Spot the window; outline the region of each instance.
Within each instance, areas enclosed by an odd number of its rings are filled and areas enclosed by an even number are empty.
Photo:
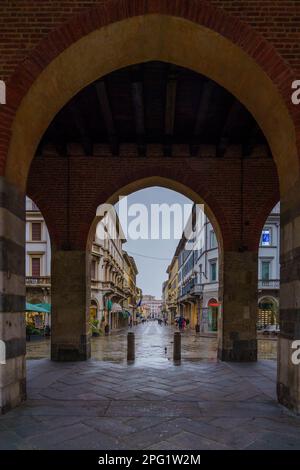
[[[217,247],[217,244],[215,232],[212,229],[210,232],[210,248],[212,249]]]
[[[217,263],[214,261],[210,263],[210,278],[211,282],[215,282],[217,279]]]
[[[91,267],[91,279],[95,280],[96,278],[96,261],[94,260],[92,260]]]
[[[31,260],[31,273],[32,277],[40,277],[41,273],[41,258],[39,257],[32,257]]]
[[[261,266],[261,270],[262,280],[264,281],[268,281],[270,278],[270,261],[262,261]]]
[[[264,246],[271,246],[272,241],[271,230],[270,228],[265,228],[262,232],[261,245]]]
[[[33,222],[31,225],[31,237],[32,241],[41,241],[41,223],[39,222]]]

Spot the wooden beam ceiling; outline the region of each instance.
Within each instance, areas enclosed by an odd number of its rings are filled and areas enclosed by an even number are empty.
[[[164,156],[172,156],[172,142],[174,133],[174,129],[176,108],[177,84],[177,75],[175,66],[170,66],[166,84],[166,94],[165,117],[165,129]]]
[[[135,127],[136,133],[137,147],[139,156],[146,156],[145,130],[145,122],[144,99],[144,94],[143,75],[141,66],[136,66],[133,70],[131,74],[131,90],[133,107],[134,113]]]
[[[217,86],[218,85],[214,82],[210,80],[204,83],[202,92],[196,116],[195,124],[193,130],[192,141],[190,144],[190,150],[191,156],[197,156],[199,152],[200,143],[202,138],[204,134],[204,129],[207,118],[209,111],[211,101],[214,91]]]
[[[95,85],[97,95],[100,108],[104,121],[107,134],[111,149],[112,155],[117,156],[119,155],[119,142],[115,125],[112,111],[107,91],[106,85],[104,80],[99,80]]]

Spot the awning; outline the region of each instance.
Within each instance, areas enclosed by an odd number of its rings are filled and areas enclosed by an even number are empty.
[[[51,304],[47,303],[43,303],[39,304],[35,304],[39,307],[43,309],[48,313],[51,313]]]
[[[125,319],[130,317],[131,315],[129,311],[125,310],[119,313],[122,313],[123,318]]]
[[[259,308],[262,310],[274,310],[274,304],[270,303],[259,303]]]
[[[111,311],[112,313],[121,312],[123,311],[123,309],[120,304],[116,303],[113,303],[111,309]]]
[[[41,308],[41,304],[35,304],[27,303],[26,301],[26,309],[24,309],[28,312],[48,313],[49,313],[49,311],[42,307]]]
[[[208,307],[218,307],[222,304],[220,303],[210,303],[209,302]]]

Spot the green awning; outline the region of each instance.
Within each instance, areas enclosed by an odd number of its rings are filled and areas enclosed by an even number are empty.
[[[120,312],[119,311],[120,315],[122,315],[124,319],[129,318],[131,315],[129,311],[124,310],[124,311]]]
[[[271,303],[260,303],[259,306],[260,309],[263,310],[274,310],[274,305]]]
[[[45,313],[49,313],[49,310],[48,310],[40,305],[45,305],[43,304],[35,304],[27,303],[26,301],[26,309],[24,309],[28,312],[34,312]]]
[[[43,303],[39,304],[35,304],[39,307],[43,309],[48,313],[51,313],[51,304],[47,303]]]

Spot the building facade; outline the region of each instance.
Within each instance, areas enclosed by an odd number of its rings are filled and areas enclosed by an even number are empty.
[[[147,312],[147,317],[154,319],[156,318],[160,318],[162,317],[163,305],[163,301],[159,299],[156,299],[155,296],[149,295],[144,295],[142,299],[141,306],[144,312]]]
[[[25,261],[26,277],[26,296],[27,302],[35,304],[50,303],[51,293],[51,248],[49,234],[43,217],[38,208],[32,200],[26,197],[26,257]]]
[[[143,293],[136,285],[136,277],[138,272],[134,258],[130,256],[123,249],[123,245],[126,241],[120,225],[109,213],[103,220],[96,232],[91,251],[91,297],[90,316],[91,322],[96,322],[102,330],[107,324],[111,330],[128,326],[128,323],[136,321],[139,310],[137,305]],[[46,224],[40,211],[33,201],[27,197],[26,202],[26,299],[28,303],[34,304],[51,303],[51,247],[49,235]],[[51,326],[51,314],[47,323]]]
[[[184,316],[189,326],[194,327],[198,324],[202,333],[218,331],[218,316],[221,305],[219,301],[219,252],[218,243],[214,229],[208,218],[204,215],[198,227],[196,235],[188,240],[188,248],[184,237],[180,240],[171,263],[167,271],[168,279],[163,285],[164,310],[170,315],[171,309],[174,309],[174,292],[171,288],[171,284],[174,283],[175,270],[177,269],[177,307],[176,314]],[[278,323],[280,275],[280,204],[278,203],[273,209],[266,221],[260,240],[258,268],[258,309],[257,322],[258,328]]]

